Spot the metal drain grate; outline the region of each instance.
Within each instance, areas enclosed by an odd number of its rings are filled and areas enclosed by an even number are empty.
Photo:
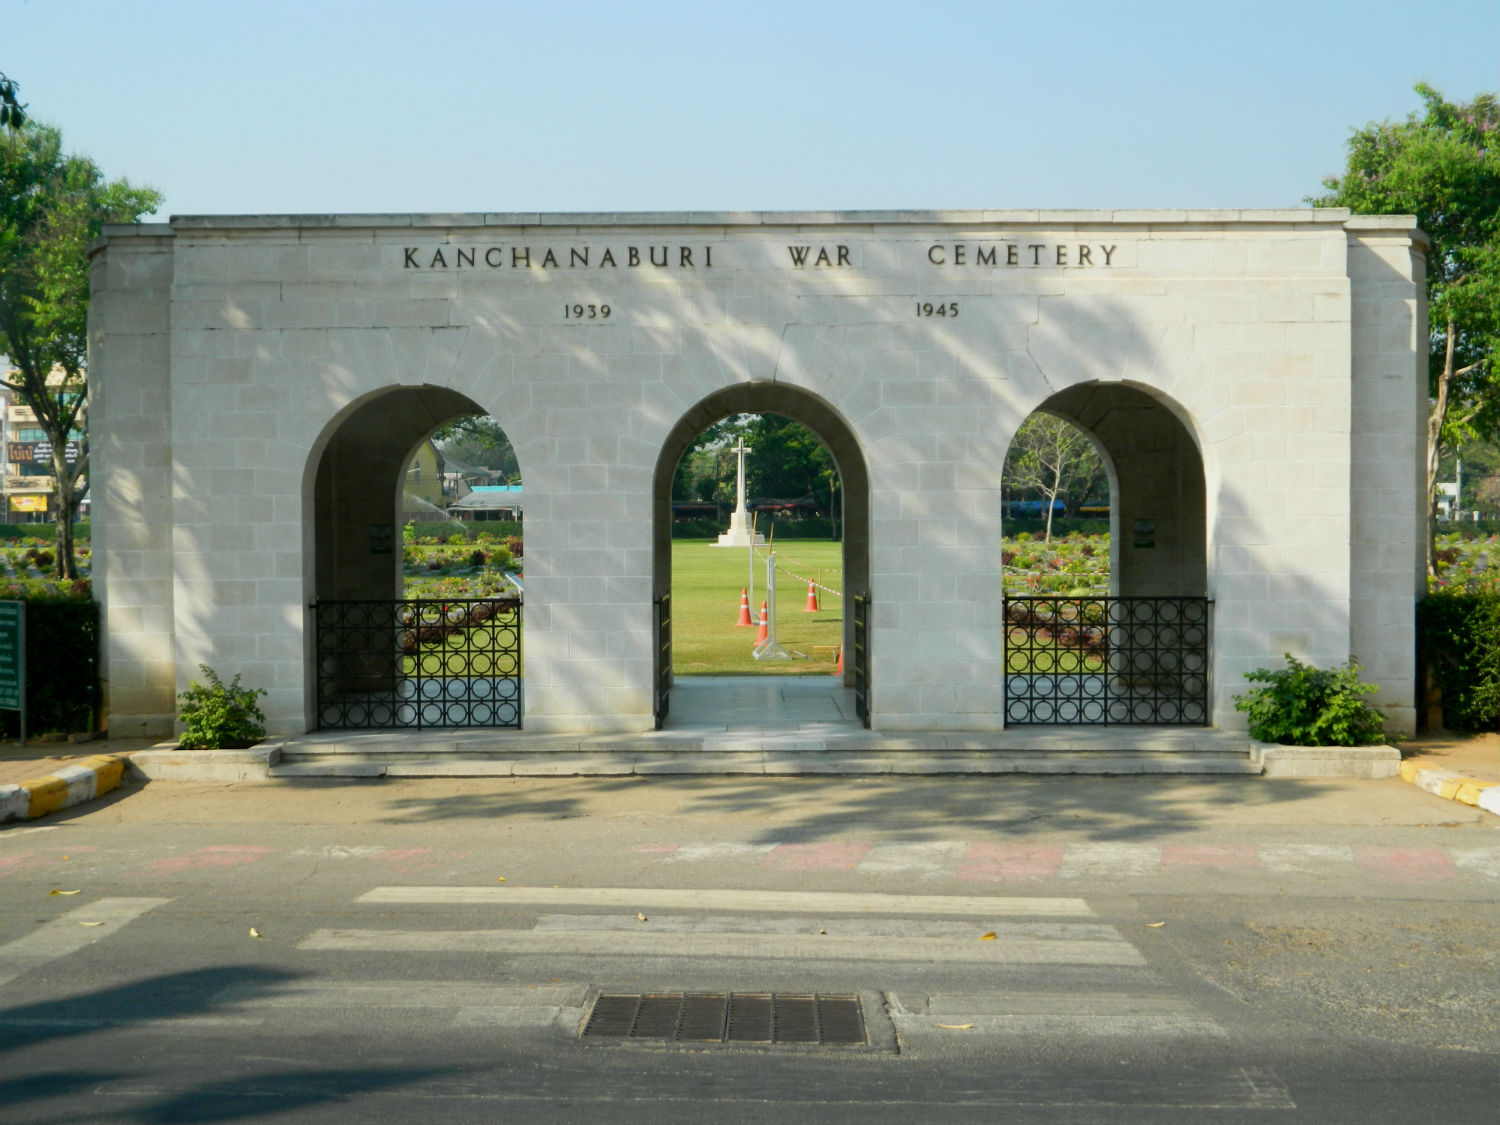
[[[659,1039],[679,1042],[756,1043],[843,1046],[864,1046],[869,1043],[860,998],[856,995],[752,993],[654,993],[646,994],[606,994],[598,996],[582,1033],[583,1038]]]

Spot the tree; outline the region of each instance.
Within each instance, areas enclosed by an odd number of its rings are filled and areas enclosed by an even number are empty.
[[[1483,478],[1475,489],[1475,508],[1481,512],[1481,518],[1488,519],[1500,518],[1500,473]]]
[[[1060,498],[1071,508],[1081,507],[1084,501],[1097,487],[1104,474],[1103,464],[1090,440],[1073,424],[1055,415],[1038,413],[1027,419],[1017,432],[1008,451],[1001,482],[1012,492],[1032,492],[1041,499],[1045,522],[1045,540],[1050,542],[1054,506]],[[1077,495],[1076,503],[1068,505],[1068,497]]]
[[[20,129],[26,122],[25,104],[19,102],[17,94],[19,85],[0,71],[0,128]]]
[[[75,461],[67,460],[68,441],[79,431],[87,409],[87,315],[89,292],[87,248],[106,222],[134,222],[160,205],[161,193],[120,180],[108,181],[90,158],[64,153],[59,130],[30,121],[0,137],[0,338],[15,370],[1,380],[33,412],[50,445],[57,504],[55,573],[60,579],[77,577],[73,549],[73,520],[88,466],[87,442],[80,438]]]
[[[671,496],[673,502],[734,502],[736,493],[737,458],[732,448],[756,416],[750,415],[732,415],[719,420],[700,433],[692,447],[682,455],[675,470]]]
[[[1469,440],[1500,434],[1500,375],[1494,358],[1500,339],[1500,105],[1493,94],[1480,94],[1467,104],[1450,104],[1432,87],[1420,83],[1416,88],[1425,109],[1401,122],[1372,123],[1352,133],[1347,172],[1324,180],[1325,194],[1308,200],[1316,206],[1343,206],[1361,214],[1412,213],[1431,240],[1426,279],[1430,321],[1429,360],[1430,411],[1426,455],[1429,508],[1428,565],[1431,574],[1434,564],[1432,540],[1439,462],[1444,452]]]
[[[826,447],[813,431],[803,424],[780,415],[761,414],[753,416],[745,429],[745,441],[752,451],[747,457],[747,485],[758,498],[793,500],[812,496],[822,512],[830,512],[832,507],[832,481],[837,475],[836,465]]]
[[[497,420],[487,415],[472,415],[442,426],[432,434],[431,439],[444,453],[470,465],[497,471],[506,484],[517,484],[521,480],[519,463],[510,440]]]

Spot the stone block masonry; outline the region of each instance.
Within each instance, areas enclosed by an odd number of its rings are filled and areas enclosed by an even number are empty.
[[[845,480],[847,588],[871,596],[869,725],[878,732],[1001,730],[1005,648],[1000,615],[1000,468],[1013,433],[1039,407],[1075,420],[1096,438],[1113,473],[1114,593],[1212,598],[1211,723],[1239,729],[1231,698],[1252,668],[1279,666],[1284,651],[1321,665],[1362,662],[1396,731],[1413,724],[1412,605],[1421,588],[1421,429],[1424,413],[1423,237],[1409,218],[1315,211],[962,211],[954,212],[180,217],[167,224],[109,228],[93,252],[92,342],[96,584],[103,607],[106,708],[112,733],[169,736],[175,695],[203,662],[261,688],[273,735],[318,728],[309,604],[332,597],[395,597],[400,554],[388,552],[399,468],[411,447],[442,423],[469,412],[494,415],[513,441],[527,488],[524,725],[537,733],[639,732],[653,727],[658,652],[653,601],[671,587],[666,487],[690,434],[730,412],[775,411],[806,421],[831,448]]]

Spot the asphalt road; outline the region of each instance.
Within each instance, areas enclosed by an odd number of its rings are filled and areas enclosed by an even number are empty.
[[[907,1122],[1490,1122],[1500,1093],[1499,819],[1391,785],[1065,778],[1040,781],[788,779],[587,780],[208,786],[151,784],[54,822],[0,830],[0,1119],[9,1122]],[[759,995],[857,998],[867,1034],[857,1046],[580,1036],[599,995]]]

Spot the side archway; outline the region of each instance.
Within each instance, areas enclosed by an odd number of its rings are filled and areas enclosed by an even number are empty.
[[[1177,409],[1157,394],[1125,383],[1089,383],[1074,385],[1049,397],[1036,408],[1071,422],[1089,435],[1108,466],[1111,486],[1111,593],[1116,596],[1206,596],[1208,589],[1208,525],[1204,463],[1196,438]]]
[[[329,683],[362,696],[402,698],[403,636],[420,637],[423,628],[405,628],[400,618],[403,564],[400,516],[405,467],[415,448],[439,427],[460,417],[486,413],[483,407],[461,392],[433,385],[384,388],[360,398],[331,420],[310,454],[304,474],[303,577],[306,596],[314,616],[307,631],[306,688],[308,730],[329,725],[318,703]],[[502,676],[489,668],[493,699],[477,712],[466,697],[465,714],[479,721],[467,725],[516,725],[500,718],[513,712],[519,723],[519,667]],[[426,725],[410,704],[361,702],[358,726]],[[317,618],[317,606],[326,603],[364,603],[385,608],[368,611],[357,625],[338,629],[333,644]],[[483,622],[489,632],[499,631],[491,616]],[[516,681],[498,688],[500,678]],[[451,706],[439,703],[444,716]]]
[[[1158,394],[1129,384],[1091,382],[1074,385],[1045,399],[1035,410],[1064,419],[1085,433],[1106,465],[1110,483],[1110,595],[1008,598],[1005,615],[1006,659],[1005,712],[1007,725],[1207,725],[1211,723],[1212,633],[1209,594],[1207,489],[1203,457],[1193,432],[1173,403]]]

